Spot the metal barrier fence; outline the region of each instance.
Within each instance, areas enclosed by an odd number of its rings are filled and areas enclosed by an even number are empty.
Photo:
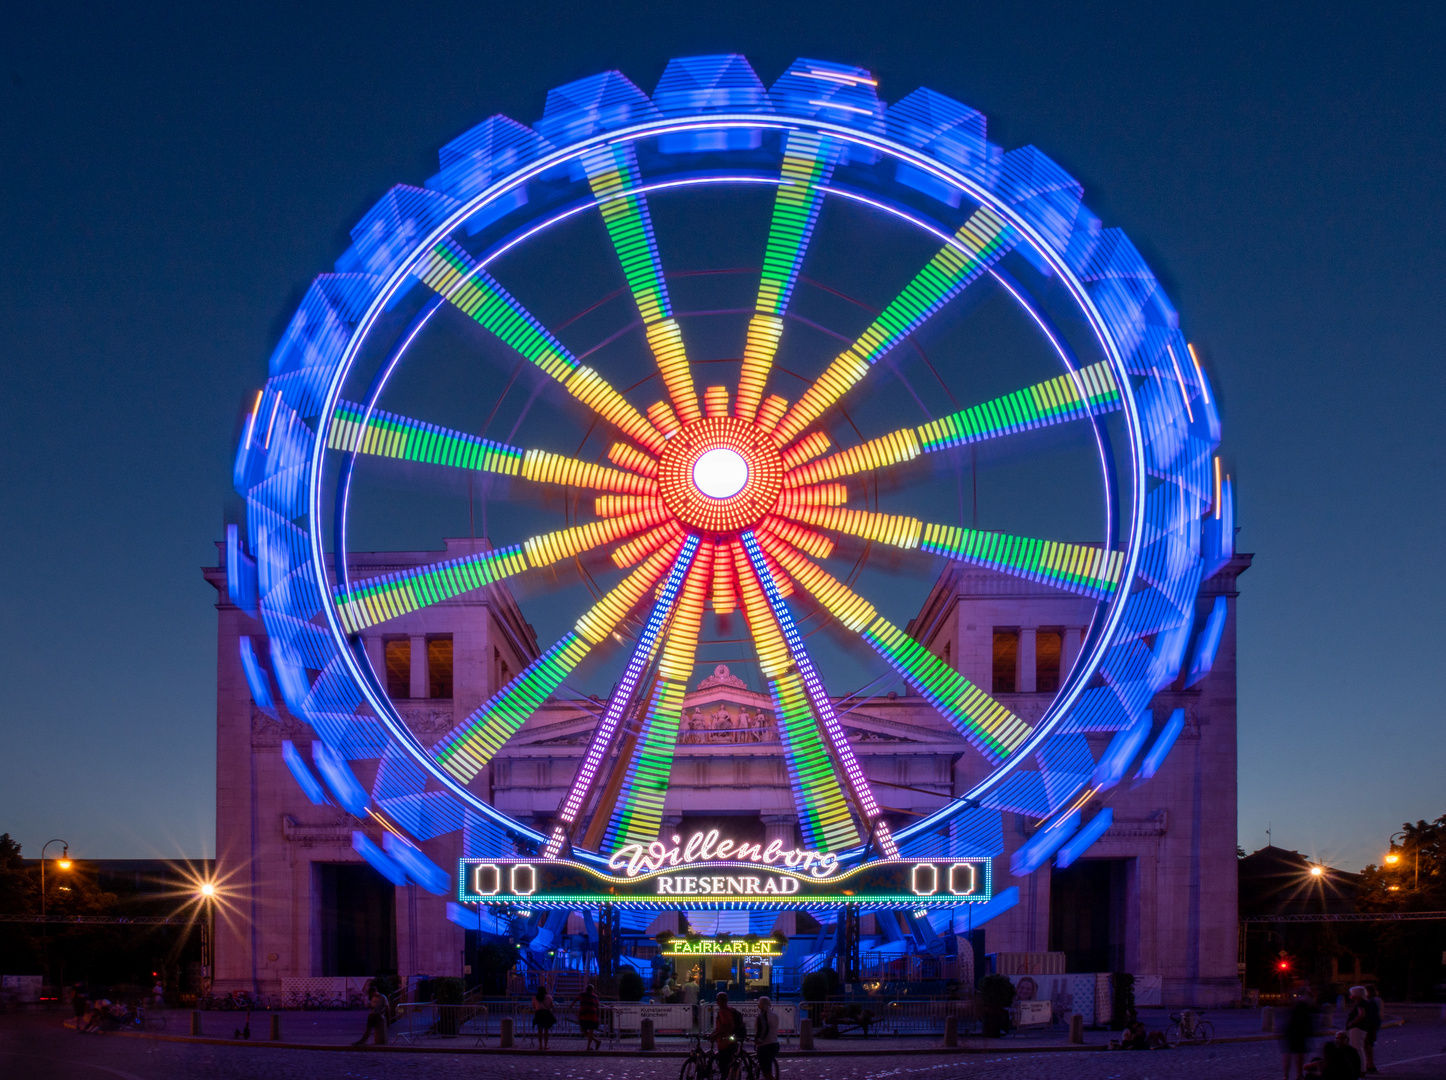
[[[441,1005],[428,1002],[400,1004],[388,1026],[388,1041],[400,1044],[414,1044],[470,1038],[473,1045],[496,1045],[500,1038],[503,1018],[513,1019],[515,1044],[519,1046],[535,1045],[538,1033],[533,1024],[535,1010],[530,999],[489,999],[456,1005]],[[552,1011],[557,1019],[549,1034],[556,1039],[583,1039],[576,1007],[568,1004],[555,1003]],[[617,1041],[612,1002],[603,1002],[600,1009],[599,1034],[608,1045]]]

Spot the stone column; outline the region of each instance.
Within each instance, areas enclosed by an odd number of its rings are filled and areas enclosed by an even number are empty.
[[[426,699],[429,695],[429,684],[427,666],[427,645],[425,635],[410,635],[410,698],[415,699]]]
[[[386,688],[386,677],[383,639],[379,634],[374,633],[363,636],[366,654],[384,689]]]
[[[1083,628],[1077,627],[1065,627],[1063,631],[1060,666],[1060,680],[1062,685],[1069,674],[1078,658],[1082,644]]]
[[[1032,693],[1036,691],[1036,649],[1037,627],[1021,627],[1018,640],[1017,657],[1016,691],[1023,693]]]
[[[798,846],[798,837],[795,817],[789,815],[764,815],[762,819],[765,829],[765,845],[770,844],[775,840],[781,841],[785,849],[790,849]]]

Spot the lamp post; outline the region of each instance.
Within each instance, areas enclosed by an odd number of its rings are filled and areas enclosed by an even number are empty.
[[[62,839],[52,839],[43,844],[40,856],[40,885],[42,940],[42,982],[48,977],[48,926],[46,922],[46,912],[47,898],[45,877],[46,851],[51,844],[61,843],[63,847],[61,856],[57,863],[58,869],[68,871],[73,864],[68,857],[68,843]]]
[[[1390,850],[1384,858],[1387,865],[1394,867],[1400,862],[1400,855],[1396,849],[1396,842],[1398,838],[1403,839],[1408,835],[1404,830],[1392,835],[1389,841]],[[1415,846],[1414,857],[1414,875],[1413,888],[1419,891],[1419,863],[1420,845],[1418,841]]]
[[[212,984],[211,970],[212,926],[214,911],[216,888],[212,882],[208,881],[201,884],[198,890],[199,898],[202,904],[201,933],[202,995],[208,995]]]

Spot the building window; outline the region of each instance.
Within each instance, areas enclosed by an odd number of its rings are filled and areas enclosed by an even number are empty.
[[[451,699],[453,695],[453,640],[451,635],[431,637],[427,641],[427,649],[429,697],[435,699]]]
[[[1016,679],[1019,643],[1019,632],[1017,628],[1002,628],[996,627],[993,631],[993,644],[992,693],[1016,693]]]
[[[384,641],[384,662],[388,695],[393,699],[409,699],[411,692],[411,644],[409,638],[392,638]]]
[[[1054,693],[1058,691],[1060,683],[1063,636],[1063,629],[1038,629],[1036,636],[1036,691],[1041,692]]]

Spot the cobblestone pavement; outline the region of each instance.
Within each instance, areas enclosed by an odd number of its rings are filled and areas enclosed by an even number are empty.
[[[0,1016],[0,1076],[10,1080],[189,1080],[196,1078],[227,1080],[468,1080],[604,1080],[615,1077],[668,1080],[678,1075],[679,1058],[605,1057],[559,1057],[533,1054],[505,1055],[378,1053],[269,1048],[263,1045],[216,1045],[169,1042],[122,1036],[79,1035],[60,1028],[58,1015]],[[1247,1042],[1142,1054],[1104,1053],[990,1053],[958,1055],[899,1054],[818,1058],[782,1058],[785,1080],[1182,1080],[1273,1079],[1280,1075],[1280,1056],[1272,1042]],[[1434,1022],[1383,1031],[1377,1057],[1384,1077],[1446,1079],[1446,1028]]]

